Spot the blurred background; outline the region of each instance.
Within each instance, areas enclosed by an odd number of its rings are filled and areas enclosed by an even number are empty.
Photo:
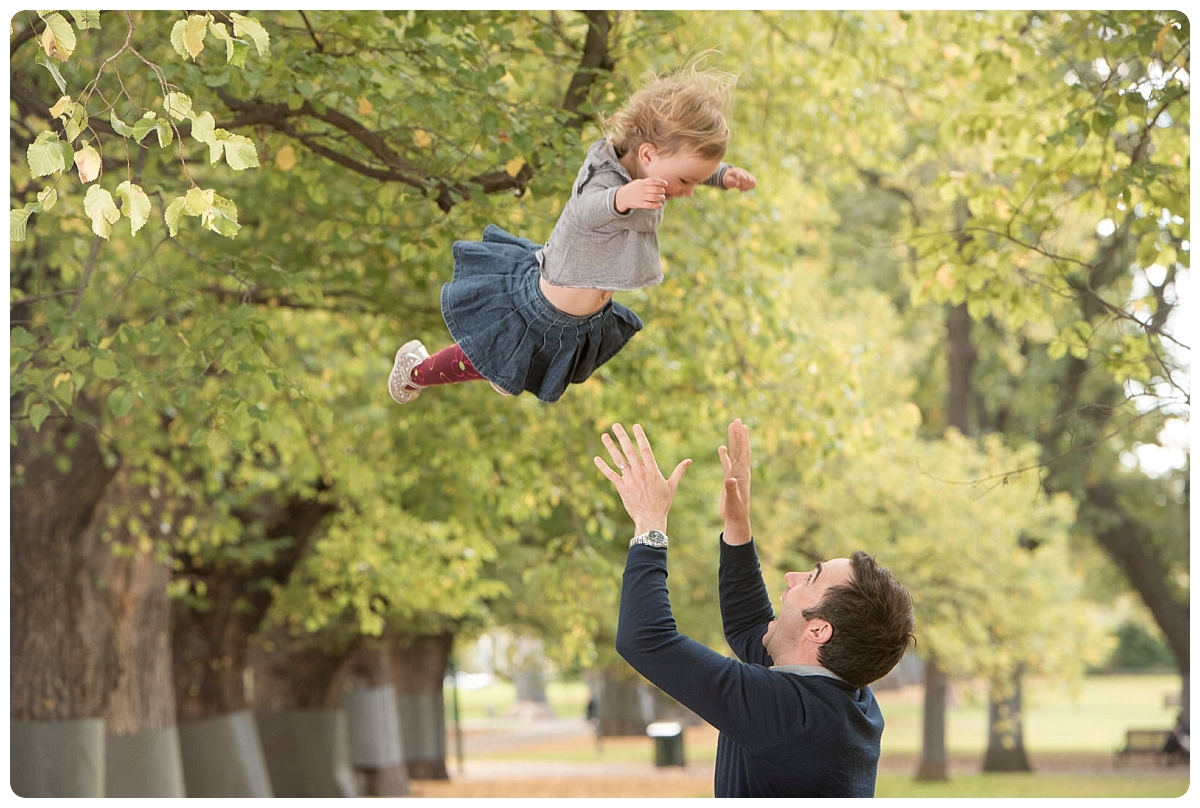
[[[415,794],[466,777],[485,732],[561,726],[595,763],[623,748],[654,775],[652,721],[678,721],[701,784],[713,735],[639,679],[612,650],[621,572],[632,524],[591,460],[612,423],[642,423],[663,466],[694,459],[671,513],[670,592],[680,630],[723,652],[716,589],[720,444],[733,417],[751,426],[756,543],[772,593],[788,571],[862,548],[895,573],[915,596],[917,649],[877,689],[885,709],[884,764],[895,788],[928,787],[1005,772],[1025,774],[1030,796],[1060,796],[1043,776],[1055,753],[1083,754],[1102,794],[1133,781],[1133,796],[1177,796],[1187,789],[1186,757],[1159,754],[1176,721],[1190,726],[1190,75],[1190,23],[1182,12],[797,12],[303,11],[254,12],[18,12],[10,21],[10,666],[10,787],[21,796],[351,796]],[[648,71],[667,72],[694,58],[738,76],[728,160],[755,173],[759,187],[747,195],[706,189],[668,206],[660,232],[665,283],[619,296],[647,325],[620,355],[554,405],[498,396],[484,383],[430,389],[409,406],[394,405],[383,387],[397,346],[418,337],[433,351],[450,342],[438,306],[455,239],[478,239],[488,222],[539,242],[548,237],[586,149]],[[549,764],[553,737],[525,756]]]

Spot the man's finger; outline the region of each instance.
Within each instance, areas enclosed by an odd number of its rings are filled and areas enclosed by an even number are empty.
[[[658,467],[652,449],[643,429],[639,424],[635,424],[633,428],[635,436],[641,456],[646,465],[657,469]]]
[[[624,456],[618,450],[611,438],[607,433],[602,433],[601,440],[608,451],[615,465],[621,470],[629,464]]]
[[[693,462],[689,459],[685,459],[679,463],[668,480],[668,484],[673,496],[678,487],[687,468]]]
[[[598,456],[594,456],[594,463],[603,475],[616,485],[621,478],[616,472],[612,470],[604,460]]]
[[[613,434],[616,436],[622,451],[627,462],[632,465],[641,460],[640,455],[636,452],[632,442],[621,424],[615,423],[612,428]]]

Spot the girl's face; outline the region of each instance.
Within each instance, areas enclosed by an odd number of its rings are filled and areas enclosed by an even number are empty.
[[[652,144],[644,143],[637,149],[642,178],[657,177],[667,181],[666,196],[668,200],[678,197],[690,197],[695,187],[716,172],[721,162],[719,158],[707,159],[691,151],[684,151],[669,155],[664,155]]]

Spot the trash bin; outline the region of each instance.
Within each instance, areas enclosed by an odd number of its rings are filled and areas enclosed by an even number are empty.
[[[655,739],[655,767],[677,766],[685,767],[682,726],[676,722],[654,722],[647,726],[646,731],[647,735]]]

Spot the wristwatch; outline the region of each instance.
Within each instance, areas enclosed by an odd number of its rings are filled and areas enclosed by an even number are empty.
[[[631,539],[630,544],[630,548],[637,544],[642,544],[657,548],[666,549],[668,546],[668,538],[666,534],[658,530],[653,530],[638,535]]]

